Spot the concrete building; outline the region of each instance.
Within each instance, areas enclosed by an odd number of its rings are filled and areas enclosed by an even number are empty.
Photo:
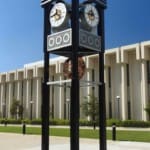
[[[150,41],[146,41],[140,43],[124,46],[112,49],[106,50],[105,55],[105,73],[106,95],[106,100],[107,118],[117,118],[123,120],[129,119],[136,120],[143,120],[145,121],[149,119],[144,109],[150,101]],[[22,69],[13,70],[8,72],[0,73],[0,113],[1,117],[11,118],[10,109],[13,99],[20,100],[23,105],[24,109],[23,118],[41,118],[41,94],[43,75],[43,61],[38,61],[40,62],[36,62],[24,65]],[[50,86],[50,102],[51,114],[53,118],[59,118],[61,119],[69,117],[69,112],[70,88],[67,86]],[[99,73],[98,66],[98,55],[91,55],[84,58],[86,65],[86,72],[84,76],[81,80],[85,80],[98,82]],[[52,58],[50,64],[50,81],[55,81],[64,80],[65,78],[63,74],[63,64],[66,59],[65,57]],[[83,97],[91,93],[92,89],[94,92],[96,97],[98,97],[98,88],[96,84],[94,88],[88,86],[80,88],[80,101],[82,102]],[[84,117],[81,109],[81,118]]]

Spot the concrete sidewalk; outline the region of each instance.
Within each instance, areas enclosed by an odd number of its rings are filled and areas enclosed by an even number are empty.
[[[108,141],[107,144],[107,150],[150,150],[150,143],[129,142],[116,142]],[[80,150],[99,150],[99,147],[98,142],[92,141],[92,143],[88,143],[88,142],[87,140],[85,144],[81,139],[81,141]],[[50,150],[70,150],[70,146],[69,143],[67,144],[54,144],[50,145]],[[34,147],[36,148],[28,149],[23,149],[26,150],[41,150],[41,148],[39,147]]]
[[[28,135],[16,134],[4,133],[0,133],[0,149],[3,150],[41,150],[41,136],[37,135]],[[111,141],[107,141],[107,150],[150,150],[150,143],[138,142],[129,142]],[[70,139],[65,137],[50,137],[50,150],[70,150],[70,144],[69,146]],[[98,140],[88,139],[80,139],[80,150],[99,150],[99,147]]]

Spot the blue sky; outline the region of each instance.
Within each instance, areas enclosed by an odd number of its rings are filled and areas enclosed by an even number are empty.
[[[40,0],[5,0],[0,2],[0,72],[9,71],[24,67],[22,65],[35,61],[42,60],[43,58],[43,11],[40,5]],[[150,0],[108,0],[108,7],[105,12],[105,18],[106,40],[106,49],[111,48],[119,47],[119,46],[131,44],[143,41],[150,40],[150,10],[149,8],[150,4]]]

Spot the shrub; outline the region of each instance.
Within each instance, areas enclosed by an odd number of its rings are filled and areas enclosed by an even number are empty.
[[[7,121],[7,124],[21,124],[23,122],[21,120],[11,119],[2,119],[1,122],[1,124],[5,124]]]
[[[112,126],[114,122],[117,125],[115,126],[122,127],[150,127],[150,121],[144,122],[146,121],[142,121],[128,120],[122,121],[114,119],[111,119],[107,120],[107,126]],[[36,119],[32,120],[26,119],[22,120],[10,119],[2,119],[4,118],[0,119],[0,123],[3,124],[7,123],[8,124],[22,124],[24,122],[27,124],[37,125],[41,125],[41,119]],[[57,119],[51,119],[50,121],[50,125],[70,125],[70,124],[69,120]],[[91,126],[91,128],[94,124],[94,122],[92,121],[85,120],[81,120],[79,122],[81,127],[82,126]],[[96,126],[98,126],[98,122],[96,122]]]
[[[106,125],[108,126],[112,126],[115,122],[116,126],[121,126],[121,121],[116,119],[110,119],[106,121]]]
[[[27,124],[31,124],[31,120],[27,119],[23,119],[25,120],[22,120],[22,124],[23,122]]]
[[[126,121],[122,121],[121,124],[121,126],[126,127],[150,127],[150,122],[141,121],[127,120]]]
[[[150,102],[145,109],[145,110],[147,113],[149,117],[149,121],[150,119]]]
[[[80,120],[80,126],[92,126],[93,125],[92,121],[84,120]]]
[[[29,123],[33,125],[41,125],[41,119],[32,119],[34,120],[30,120]]]
[[[50,121],[50,125],[69,125],[69,120],[57,119],[51,119]]]

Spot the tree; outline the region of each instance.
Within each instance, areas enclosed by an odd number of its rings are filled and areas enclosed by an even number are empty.
[[[149,117],[150,120],[150,102],[145,109],[145,110],[147,113]]]
[[[99,103],[97,97],[96,97],[92,94],[93,95],[89,95],[85,97],[84,98],[83,103],[81,105],[83,112],[85,116],[90,117],[90,120],[94,122],[94,124],[97,120],[98,122],[99,108]]]
[[[14,99],[10,109],[10,114],[11,112],[12,117],[18,119],[17,116],[20,118],[22,117],[23,113],[23,107],[20,102],[19,100]]]

